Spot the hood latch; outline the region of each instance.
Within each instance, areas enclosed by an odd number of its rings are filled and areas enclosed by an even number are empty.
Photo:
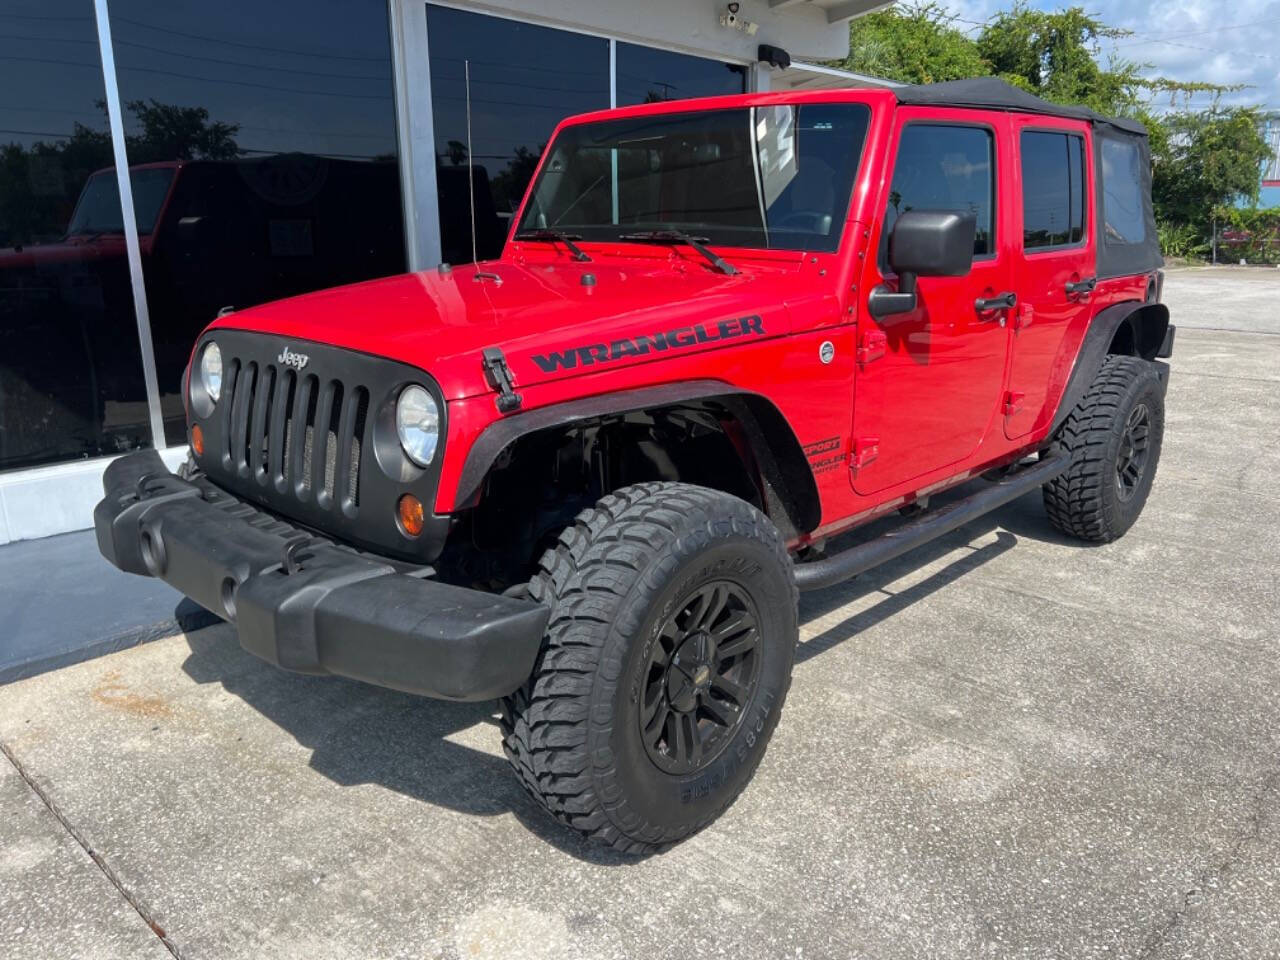
[[[512,376],[501,349],[497,347],[488,347],[483,350],[482,357],[487,378],[491,386],[498,391],[499,395],[496,400],[497,409],[504,414],[518,410],[522,404],[522,396],[514,391]]]

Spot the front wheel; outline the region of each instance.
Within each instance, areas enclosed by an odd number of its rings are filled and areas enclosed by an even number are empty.
[[[1044,502],[1049,519],[1060,531],[1086,541],[1101,543],[1113,541],[1126,532],[1138,518],[1150,492],[1160,456],[1164,424],[1164,388],[1153,364],[1135,357],[1112,355],[1107,357],[1087,393],[1064,422],[1057,439],[1057,448],[1071,458],[1068,470],[1044,486]]]
[[[777,722],[789,685],[798,633],[797,598],[791,563],[777,530],[764,515],[743,500],[716,491],[680,483],[646,483],[622,489],[582,513],[543,557],[530,594],[553,608],[543,646],[530,682],[503,702],[504,751],[530,794],[557,819],[596,841],[628,853],[656,852],[704,828],[730,805],[752,777]]]

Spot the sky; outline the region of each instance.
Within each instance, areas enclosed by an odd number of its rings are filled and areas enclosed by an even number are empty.
[[[1186,81],[1204,80],[1224,84],[1250,84],[1250,88],[1224,97],[1223,102],[1261,104],[1280,111],[1280,0],[1236,0],[1231,4],[1206,0],[1179,0],[1170,3],[1153,0],[1117,0],[1105,5],[1074,0],[1108,24],[1133,31],[1133,36],[1105,42],[1102,50],[1150,66],[1145,73]],[[964,21],[981,22],[993,14],[1012,5],[1010,0],[946,0],[944,7]],[[1070,3],[1032,0],[1031,6],[1052,11]],[[957,27],[977,33],[980,28],[971,22],[958,22]],[[1207,105],[1210,98],[1201,95],[1193,103]]]

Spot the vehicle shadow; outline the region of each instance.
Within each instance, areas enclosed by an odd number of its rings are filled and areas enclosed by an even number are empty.
[[[250,655],[239,646],[232,627],[222,624],[187,634],[190,652],[182,668],[198,684],[218,683],[311,751],[309,767],[338,785],[375,784],[444,809],[482,817],[512,814],[532,833],[571,856],[596,865],[624,865],[639,859],[598,848],[552,820],[524,791],[499,751],[500,739],[496,701],[463,704],[426,699],[335,677],[310,677],[285,672]],[[1036,497],[1027,497],[849,583],[801,597],[801,625],[825,616],[860,598],[881,591],[885,599],[825,629],[799,647],[796,663],[806,662],[955,581],[1012,548],[1020,537],[1055,540]],[[961,555],[923,580],[901,591],[890,593],[884,587],[915,568],[935,562],[959,548]],[[460,736],[478,724],[489,725],[493,753],[460,743]],[[835,543],[835,550],[873,536],[894,524],[890,518]],[[976,547],[970,543],[995,531],[995,540]]]
[[[190,652],[182,668],[197,684],[218,683],[311,751],[309,767],[340,786],[375,784],[444,809],[481,817],[513,814],[529,831],[575,858],[598,865],[622,865],[638,860],[594,846],[550,818],[524,791],[503,757],[457,742],[457,736],[480,723],[492,727],[486,733],[496,751],[501,745],[496,702],[460,703],[432,700],[335,677],[314,677],[288,673],[258,659],[239,647],[233,628],[224,624],[187,635]]]
[[[798,665],[844,642],[977,569],[1016,546],[1020,538],[1062,545],[1079,545],[1076,541],[1062,535],[1049,524],[1043,508],[1038,490],[848,582],[800,596],[800,623],[806,625],[873,594],[881,594],[884,599],[823,630],[820,634],[800,643],[795,660]],[[830,542],[828,555],[871,540],[894,528],[901,520],[893,514]],[[959,550],[960,555],[924,579],[901,590],[889,591],[886,586],[918,569],[928,566]],[[935,510],[974,491],[983,481],[976,481],[934,499]],[[993,534],[995,539],[976,547],[973,542]]]

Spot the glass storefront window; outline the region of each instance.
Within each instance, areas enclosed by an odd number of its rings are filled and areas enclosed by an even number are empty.
[[[237,0],[208,4],[111,0],[109,7],[150,320],[168,443],[185,442],[180,380],[196,335],[224,307],[240,308],[313,290],[397,273],[406,269],[387,3],[383,0],[280,0],[267,4]],[[85,217],[108,216],[114,183],[98,183],[106,214],[85,206]]]
[[[0,12],[0,470],[119,453],[151,444],[150,426],[108,122],[92,0],[7,0]]]
[[[617,86],[617,106],[622,106],[717,95],[740,94],[746,92],[747,67],[639,45],[618,42],[616,54]]]
[[[499,255],[511,220],[556,123],[568,115],[609,107],[609,45],[606,39],[428,4],[427,21],[442,253],[445,262],[460,263],[472,260],[470,190],[475,189],[475,244],[480,260]],[[471,154],[468,158],[466,64],[470,62]]]
[[[287,0],[267,5],[236,0],[217,5],[111,0],[109,8],[135,215],[167,443],[185,443],[180,379],[196,335],[217,313],[334,285],[396,273],[406,268],[388,8],[385,0]],[[148,411],[92,0],[10,0],[0,12],[0,298],[0,470],[121,452],[151,443]],[[565,116],[610,106],[610,42],[602,38],[427,3],[428,30],[441,236],[446,261],[470,261],[473,241],[481,258],[496,256],[555,124]],[[744,91],[747,67],[618,42],[615,79],[618,105]]]

